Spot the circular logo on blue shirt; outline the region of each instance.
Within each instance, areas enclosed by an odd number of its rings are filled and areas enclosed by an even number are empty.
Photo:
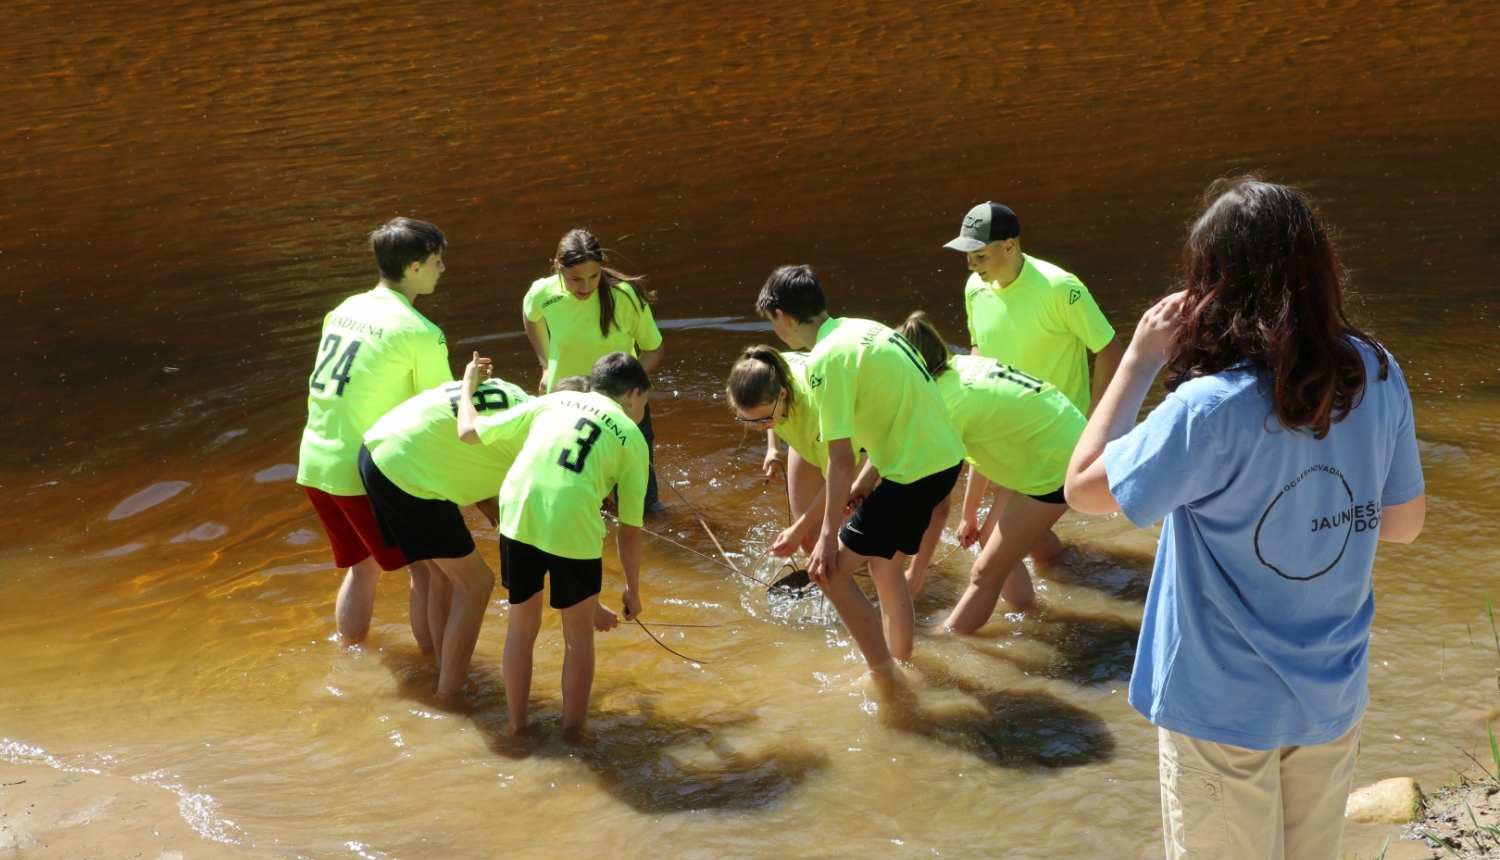
[[[1262,515],[1254,535],[1255,551],[1260,562],[1283,578],[1301,581],[1317,578],[1332,569],[1342,558],[1354,529],[1357,511],[1351,489],[1341,473],[1331,466],[1317,465],[1304,470],[1297,478],[1284,485]]]

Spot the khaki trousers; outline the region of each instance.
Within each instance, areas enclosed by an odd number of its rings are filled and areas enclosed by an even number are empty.
[[[1167,860],[1339,860],[1344,818],[1344,811],[1357,755],[1360,723],[1332,742],[1314,746],[1289,746],[1265,752],[1201,740],[1158,727],[1163,827]]]

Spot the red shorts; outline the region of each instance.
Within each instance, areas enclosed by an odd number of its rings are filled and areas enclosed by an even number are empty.
[[[333,550],[335,565],[341,568],[352,567],[373,555],[382,570],[389,571],[405,567],[407,562],[399,549],[386,546],[367,495],[349,496],[333,495],[316,488],[304,487],[324,527]]]

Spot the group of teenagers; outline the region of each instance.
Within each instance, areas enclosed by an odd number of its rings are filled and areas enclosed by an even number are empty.
[[[949,515],[962,464],[968,463],[957,541],[981,548],[945,628],[968,634],[986,625],[1001,600],[1019,609],[1035,599],[1026,557],[1045,562],[1063,549],[1051,528],[1070,507],[1084,514],[1122,513],[1140,529],[1163,520],[1128,700],[1158,728],[1164,840],[1170,857],[1336,858],[1365,704],[1376,541],[1414,541],[1426,515],[1409,391],[1391,354],[1347,317],[1344,272],[1319,214],[1299,190],[1243,176],[1211,185],[1184,249],[1182,286],[1149,309],[1124,347],[1080,279],[1021,250],[1018,215],[998,202],[974,206],[947,247],[965,253],[971,274],[964,290],[970,350],[954,351],[926,313],[914,312],[898,327],[830,315],[821,281],[807,265],[776,268],[754,303],[787,350],[752,345],[731,366],[726,389],[734,420],[766,434],[765,476],[787,482],[794,520],[769,550],[782,558],[804,550],[807,573],[837,611],[877,680],[899,690],[916,632],[913,605]],[[661,510],[652,463],[649,374],[663,359],[663,342],[639,279],[609,268],[602,247],[587,230],[570,231],[521,303],[525,330],[544,370],[538,396],[497,377],[477,351],[455,382],[441,330],[412,307],[443,275],[444,236],[433,224],[398,217],[370,235],[381,281],[326,315],[312,375],[298,472],[345,574],[335,608],[339,633],[352,643],[367,636],[381,571],[409,567],[411,631],[439,663],[438,697],[459,697],[495,582],[459,509],[473,504],[499,532],[501,577],[511,607],[502,668],[512,733],[524,731],[544,585],[564,630],[562,729],[575,734],[584,725],[594,670],[593,636],[620,621],[600,603],[605,516],[615,520],[626,620],[639,617],[643,518]],[[1164,368],[1167,397],[1141,421],[1140,408]],[[879,600],[877,608],[853,578],[867,564]],[[991,486],[994,499],[982,524],[978,513]]]

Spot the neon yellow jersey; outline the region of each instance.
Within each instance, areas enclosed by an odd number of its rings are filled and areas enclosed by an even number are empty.
[[[534,281],[523,300],[523,314],[532,322],[545,321],[549,337],[549,352],[545,379],[549,393],[557,380],[574,375],[589,375],[595,362],[608,353],[619,351],[633,355],[658,348],[663,342],[650,307],[636,297],[634,289],[625,282],[614,286],[614,323],[606,337],[600,334],[598,289],[585,300],[579,300],[567,290],[560,274]]]
[[[1016,280],[1002,290],[982,281],[976,273],[971,275],[965,287],[965,303],[971,344],[978,347],[978,355],[994,359],[1057,386],[1081,412],[1088,412],[1091,394],[1086,351],[1099,352],[1113,339],[1116,333],[1085,286],[1075,276],[1054,265],[1028,255]]]
[[[319,353],[309,382],[308,419],[301,441],[297,483],[335,495],[354,496],[366,494],[357,470],[357,455],[365,433],[385,413],[417,393],[453,380],[443,331],[414,309],[407,297],[382,285],[371,290],[348,298],[325,317],[319,342]]]
[[[519,451],[519,445],[469,445],[457,436],[457,407],[463,383],[451,382],[418,394],[385,414],[363,437],[374,463],[391,482],[410,495],[425,499],[445,499],[461,506],[496,497],[501,483]],[[532,398],[515,384],[492,378],[480,384],[473,395],[474,406],[481,415],[511,408]]]
[[[792,405],[774,428],[775,435],[786,443],[806,461],[814,465],[826,474],[827,464],[827,445],[820,438],[817,407],[807,382],[806,373],[809,355],[799,352],[782,352],[782,356],[786,361],[791,371]]]
[[[975,356],[953,356],[948,370],[937,377],[937,384],[966,449],[968,462],[987,478],[1000,485],[1026,495],[1045,495],[1062,487],[1070,458],[1087,422],[1082,413],[1054,386],[991,359]]]
[[[825,442],[851,438],[856,451],[862,446],[883,477],[899,483],[910,483],[958,464],[964,457],[964,448],[938,390],[916,350],[896,332],[874,321],[830,318],[821,325],[806,370],[809,387],[817,404],[821,437]]]
[[[641,527],[650,456],[641,430],[614,400],[597,393],[560,392],[536,398],[518,407],[497,414],[481,415],[474,426],[485,445],[521,445],[519,454],[500,488],[500,533],[564,558],[601,559],[605,529],[600,513],[601,501],[618,484],[618,517],[623,524]]]

